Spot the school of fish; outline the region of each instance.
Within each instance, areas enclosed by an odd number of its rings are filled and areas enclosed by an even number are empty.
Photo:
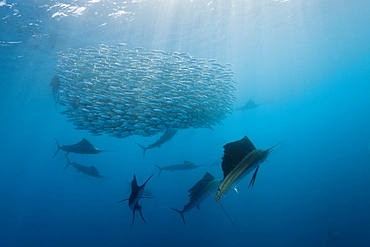
[[[75,129],[87,130],[94,135],[107,134],[114,137],[123,138],[133,135],[150,136],[170,129],[202,128],[209,128],[220,123],[226,116],[232,112],[232,107],[235,100],[233,74],[229,64],[221,65],[214,59],[199,59],[185,53],[157,50],[147,51],[141,47],[130,49],[124,44],[116,45],[102,45],[77,49],[69,49],[64,52],[59,52],[57,57],[58,63],[56,70],[60,83],[58,103],[66,107],[62,113],[75,125]]]

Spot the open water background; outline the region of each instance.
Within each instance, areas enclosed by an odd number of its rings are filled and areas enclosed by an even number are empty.
[[[4,1],[0,2],[0,204],[0,246],[179,246],[369,246],[370,240],[370,82],[369,78],[370,58],[369,2],[365,0],[257,1],[121,1]],[[57,51],[101,44],[115,44],[124,42],[132,47],[187,52],[197,57],[215,59],[222,63],[231,63],[235,72],[237,107],[246,103],[249,98],[262,105],[250,111],[235,112],[213,129],[182,129],[171,141],[160,148],[148,150],[144,159],[136,142],[147,145],[157,140],[158,136],[146,138],[136,136],[120,139],[104,136],[91,136],[88,132],[78,131],[59,113],[63,108],[55,105],[49,84],[55,73]],[[238,227],[233,227],[216,202],[210,198],[184,216],[188,223],[184,226],[179,215],[168,208],[180,208],[187,203],[187,191],[208,171],[218,178],[222,178],[221,166],[202,167],[191,171],[163,172],[160,177],[154,176],[146,185],[156,198],[141,201],[146,224],[137,216],[134,226],[130,228],[132,213],[127,204],[115,204],[129,195],[129,183],[135,173],[140,184],[158,170],[153,164],[162,166],[178,164],[186,160],[203,165],[221,162],[224,144],[241,139],[246,134],[258,149],[266,149],[281,141],[285,144],[269,156],[268,161],[262,164],[253,189],[247,189],[251,174],[238,184],[239,193],[229,192],[222,202]],[[72,167],[63,171],[66,161],[61,152],[53,159],[56,148],[54,137],[62,144],[76,143],[85,137],[99,148],[113,151],[92,156],[70,154],[70,158],[79,163],[96,166],[103,175],[112,179],[97,179],[77,172]],[[327,240],[329,230],[333,237]]]

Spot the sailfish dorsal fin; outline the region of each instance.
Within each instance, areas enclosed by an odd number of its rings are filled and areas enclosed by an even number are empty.
[[[92,171],[97,172],[98,172],[97,168],[95,166],[91,165],[90,168]]]
[[[209,183],[215,179],[210,173],[206,172],[206,173],[201,180],[198,181],[193,187],[188,190],[189,193],[190,191],[189,198],[190,196],[190,201],[196,196],[203,190],[204,190]]]
[[[238,141],[227,143],[224,147],[224,155],[222,159],[222,168],[225,178],[249,153],[256,149],[252,142],[251,142],[247,136],[244,137],[244,138]]]
[[[244,104],[244,108],[247,109],[252,109],[257,107],[257,106],[252,99],[249,99],[247,103],[246,104],[245,106]]]
[[[78,145],[85,148],[90,149],[95,149],[95,148],[87,139],[83,138],[81,141],[76,144],[77,145]]]
[[[136,191],[137,189],[139,186],[138,186],[136,177],[135,174],[131,183],[132,192],[135,188]]]

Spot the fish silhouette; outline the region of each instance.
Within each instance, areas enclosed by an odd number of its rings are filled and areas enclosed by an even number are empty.
[[[96,154],[104,151],[106,150],[100,150],[93,146],[88,140],[84,138],[79,142],[75,144],[69,145],[64,145],[60,146],[56,138],[55,139],[58,147],[57,150],[53,156],[54,158],[60,149],[61,150],[65,151],[67,155],[71,152],[73,153],[84,154]]]
[[[144,158],[147,149],[151,149],[156,147],[160,147],[163,144],[171,140],[173,136],[177,133],[178,129],[167,129],[165,133],[155,142],[146,147],[143,146],[137,143],[143,150],[143,156]]]
[[[258,107],[260,105],[255,104],[253,100],[251,99],[249,99],[247,103],[243,106],[233,109],[236,110],[241,110],[241,111],[253,109]]]
[[[189,203],[185,205],[181,211],[173,208],[170,209],[172,209],[180,214],[185,225],[185,222],[184,213],[189,211],[196,206],[199,210],[199,207],[200,203],[204,201],[207,197],[209,197],[211,193],[217,190],[217,188],[221,182],[221,180],[219,179],[215,179],[210,173],[206,172],[202,179],[197,182],[192,188],[190,188],[188,192],[190,192],[189,197],[190,198]]]
[[[77,169],[77,172],[81,172],[87,175],[98,178],[107,178],[99,174],[99,172],[95,166],[90,166],[90,167],[79,164],[75,162],[70,162],[70,161],[67,155],[66,154],[67,160],[67,164],[64,168],[64,169],[68,167],[70,165]]]
[[[138,186],[135,174],[134,177],[131,183],[131,193],[129,198],[120,201],[116,203],[118,203],[129,200],[129,206],[133,213],[133,216],[131,226],[131,228],[133,224],[135,219],[135,212],[137,211],[139,212],[141,217],[146,224],[146,222],[141,212],[142,207],[138,203],[141,198],[151,198],[149,197],[143,197],[143,194],[145,189],[146,183],[150,180],[153,175],[153,173],[146,181],[143,185],[139,186]]]
[[[250,182],[249,187],[253,187],[257,174],[260,164],[265,161],[265,160],[274,147],[281,143],[279,143],[266,150],[256,149],[252,142],[251,142],[247,136],[238,141],[229,143],[224,146],[224,153],[222,165],[222,169],[224,174],[224,178],[218,188],[217,192],[214,198],[218,201],[233,224],[235,227],[235,225],[226,211],[223,207],[221,203],[221,198],[231,187],[235,187],[244,177],[254,170],[255,171]]]
[[[155,165],[159,170],[159,171],[158,178],[163,170],[167,170],[172,172],[178,170],[189,170],[197,168],[201,166],[202,165],[196,165],[193,163],[189,161],[184,161],[184,163],[182,164],[173,165],[162,167],[157,166],[159,165]]]
[[[59,88],[60,90],[61,81],[60,81],[58,76],[54,76],[51,81],[49,85],[50,87],[51,85],[53,97],[55,102],[55,104],[57,104],[59,99]]]

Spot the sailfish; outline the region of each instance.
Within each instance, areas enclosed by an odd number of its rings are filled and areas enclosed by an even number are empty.
[[[253,100],[251,99],[249,99],[247,103],[244,105],[240,107],[233,109],[236,110],[241,110],[241,111],[253,109],[258,107],[260,105],[255,104]]]
[[[77,172],[81,172],[87,175],[98,178],[107,178],[103,176],[102,176],[95,166],[90,166],[90,167],[80,164],[79,164],[75,162],[70,162],[70,160],[67,154],[66,155],[67,161],[67,165],[63,168],[65,169],[70,165],[77,169]]]
[[[55,139],[57,145],[57,149],[53,157],[55,157],[59,150],[61,150],[65,151],[67,155],[71,152],[73,153],[84,154],[96,154],[107,150],[101,150],[93,146],[88,140],[84,138],[79,142],[75,144],[69,145],[64,145],[60,146],[56,138]]]
[[[246,135],[244,138],[238,141],[229,143],[224,146],[224,155],[222,159],[222,169],[224,174],[224,178],[218,188],[217,193],[214,197],[220,204],[231,221],[235,225],[223,207],[220,200],[223,195],[232,187],[237,186],[235,185],[243,179],[243,178],[254,170],[254,173],[250,182],[249,187],[253,187],[258,171],[260,164],[264,162],[267,157],[274,147],[278,145],[279,143],[266,150],[256,149],[252,143]]]
[[[196,206],[199,210],[199,207],[200,203],[204,201],[210,194],[210,192],[216,191],[218,186],[221,182],[221,180],[219,179],[215,179],[210,173],[206,172],[202,179],[197,182],[193,187],[188,190],[188,192],[190,192],[189,196],[189,200],[188,204],[185,205],[181,211],[174,208],[170,208],[173,210],[177,212],[181,215],[183,221],[185,225],[185,222],[184,213],[189,211]]]
[[[58,76],[56,74],[52,79],[49,85],[50,86],[51,86],[52,90],[53,98],[54,96],[55,106],[58,103],[59,99],[59,94],[61,82]]]
[[[177,133],[178,129],[168,128],[163,135],[155,142],[146,147],[143,146],[137,143],[137,145],[141,147],[143,150],[143,157],[145,157],[146,151],[147,149],[151,149],[156,147],[160,147],[163,144],[171,140],[176,133]]]
[[[133,216],[131,226],[131,228],[133,224],[135,219],[135,212],[138,211],[139,211],[141,217],[146,224],[146,222],[141,211],[142,206],[138,203],[141,198],[151,198],[149,197],[144,197],[143,195],[145,187],[147,183],[151,178],[154,175],[152,174],[146,181],[143,185],[139,186],[138,186],[135,174],[133,180],[131,183],[131,193],[129,198],[127,199],[122,200],[116,203],[118,203],[129,200],[129,206],[133,213]]]
[[[159,169],[158,178],[163,170],[167,170],[172,172],[178,170],[189,170],[197,168],[201,166],[202,165],[195,165],[194,163],[185,160],[183,163],[184,164],[169,165],[171,166],[159,167],[160,166],[153,164]]]

